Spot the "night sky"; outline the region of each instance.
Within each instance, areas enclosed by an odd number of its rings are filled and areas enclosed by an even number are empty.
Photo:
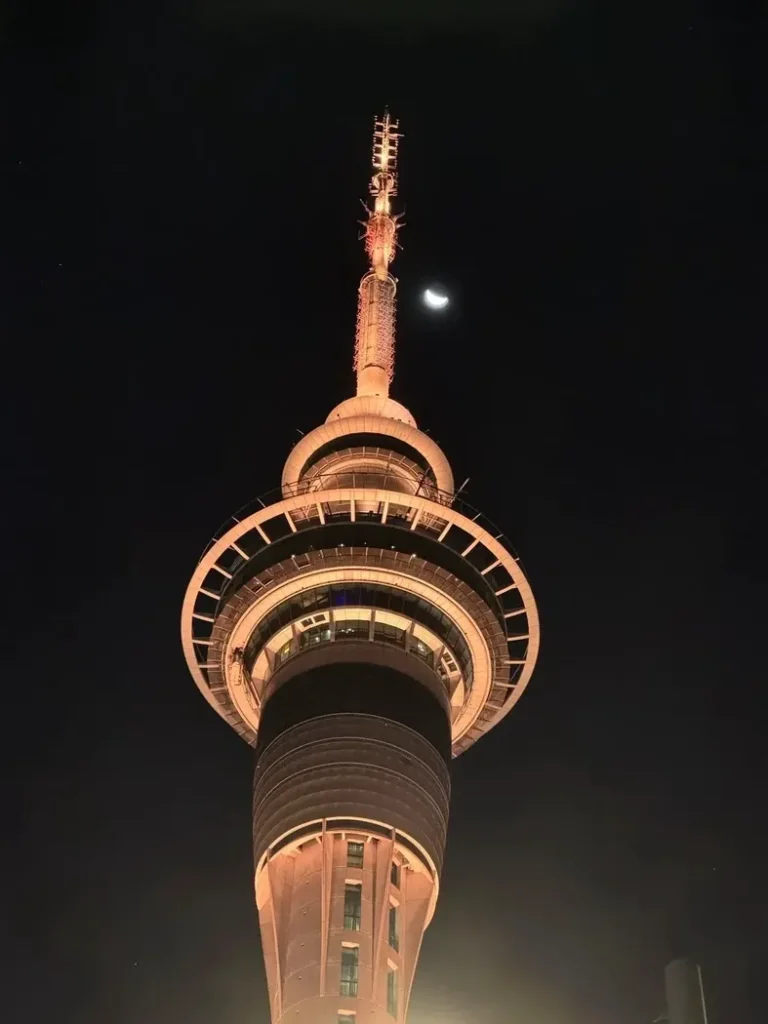
[[[200,551],[219,524],[246,501],[277,486],[289,447],[349,394],[357,283],[365,265],[357,224],[367,184],[371,117],[387,103],[403,126],[398,360],[393,393],[444,448],[469,499],[505,531],[522,557],[540,607],[543,651],[528,691],[505,723],[455,763],[451,828],[441,900],[422,953],[408,1024],[648,1024],[661,1012],[663,964],[683,954],[702,962],[712,1024],[762,1024],[766,1019],[767,898],[764,519],[766,214],[763,195],[768,154],[762,93],[767,21],[746,4],[533,2],[508,5],[393,1],[376,17],[362,4],[241,1],[93,3],[13,6],[3,14],[3,82],[11,117],[3,136],[3,382],[5,702],[1,1020],[18,1024],[269,1024],[249,854],[252,751],[212,713],[187,673],[178,639],[181,598]],[[450,289],[452,309],[438,317],[419,305],[420,289],[435,281]]]

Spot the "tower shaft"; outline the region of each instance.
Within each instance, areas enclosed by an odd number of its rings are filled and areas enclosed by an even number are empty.
[[[329,650],[313,652],[311,665],[276,693],[264,718],[265,748],[258,760],[254,786],[254,850],[256,861],[256,892],[273,1019],[309,1024],[351,1014],[385,1024],[404,1017],[423,933],[434,910],[448,818],[448,767],[430,740],[397,720],[414,711],[395,708],[395,696],[421,705],[435,724],[442,718],[444,756],[450,743],[447,715],[436,702],[426,702],[420,684],[395,668],[368,664],[369,650],[346,650],[357,662],[334,663]],[[312,705],[311,690],[323,690],[323,708]],[[352,691],[363,687],[371,690],[364,705]],[[343,710],[363,706],[374,714]]]

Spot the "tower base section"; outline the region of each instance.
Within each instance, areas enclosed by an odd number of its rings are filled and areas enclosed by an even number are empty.
[[[279,685],[269,697],[263,719],[254,785],[254,851],[256,866],[256,894],[269,987],[272,1020],[301,1024],[390,1024],[404,1019],[422,936],[434,912],[444,851],[449,805],[449,731],[445,709],[423,684],[389,667],[349,663],[317,666]]]
[[[364,827],[336,831],[334,822],[326,822],[315,835],[281,849],[264,863],[256,878],[256,894],[273,1024],[391,1024],[404,1021],[422,936],[433,913],[437,895],[437,879],[398,840],[370,834]]]

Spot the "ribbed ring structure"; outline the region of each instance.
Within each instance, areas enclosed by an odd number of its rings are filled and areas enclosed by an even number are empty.
[[[367,716],[341,714],[320,717],[291,728],[270,744],[258,761],[254,783],[253,813],[254,829],[254,857],[257,865],[271,844],[293,828],[310,821],[332,817],[369,819],[406,833],[424,849],[439,874],[442,868],[448,819],[450,783],[447,768],[432,746],[415,732],[393,721]]]
[[[446,711],[422,684],[390,667],[350,663],[331,663],[310,670],[280,686],[267,702],[258,746],[253,799],[254,853],[257,866],[271,845],[293,829],[310,822],[330,818],[366,819],[407,834],[426,854],[437,873],[442,868],[448,819],[450,784],[447,764],[450,758],[450,728]]]

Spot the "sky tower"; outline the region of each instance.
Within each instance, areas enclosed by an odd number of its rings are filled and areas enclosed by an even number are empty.
[[[360,281],[355,346],[356,395],[335,406],[323,424],[301,438],[287,457],[279,496],[258,501],[225,524],[205,549],[189,584],[182,611],[182,641],[190,672],[208,702],[257,752],[252,806],[256,894],[273,1024],[390,1024],[404,1021],[419,949],[438,897],[448,818],[450,763],[510,712],[531,677],[539,645],[538,616],[528,580],[500,532],[456,496],[451,467],[438,445],[419,429],[409,410],[388,395],[393,376],[396,284],[389,268],[395,253],[398,222],[390,204],[397,191],[398,124],[387,114],[375,121],[371,199],[364,240],[370,267]]]

